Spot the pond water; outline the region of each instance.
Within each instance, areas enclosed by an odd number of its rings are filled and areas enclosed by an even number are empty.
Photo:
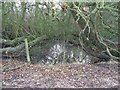
[[[90,63],[91,61],[90,57],[78,46],[79,47],[74,46],[74,45],[67,42],[59,41],[48,41],[50,42],[45,42],[41,44],[36,47],[34,47],[30,50],[30,54],[32,62],[32,63],[39,64],[57,64],[72,63]]]

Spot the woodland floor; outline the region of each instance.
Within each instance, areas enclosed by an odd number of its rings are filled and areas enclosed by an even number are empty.
[[[11,88],[15,87],[20,88],[26,87],[37,88],[109,88],[119,86],[118,73],[118,68],[120,68],[118,65],[119,64],[74,64],[56,65],[50,65],[30,64],[25,64],[25,62],[19,61],[20,60],[15,60],[5,61],[5,60],[0,63],[0,66],[2,66],[2,82],[2,87],[7,88]],[[12,69],[15,68],[17,68],[16,69]],[[18,68],[15,67],[20,67]],[[24,63],[25,65],[23,65]]]

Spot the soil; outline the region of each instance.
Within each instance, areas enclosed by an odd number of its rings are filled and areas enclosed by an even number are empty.
[[[34,88],[111,88],[119,86],[118,74],[118,70],[120,67],[117,65],[119,64],[74,64],[65,64],[59,65],[61,64],[55,65],[48,65],[32,64],[28,64],[22,61],[18,60],[2,60],[4,61],[0,62],[0,66],[2,66],[2,74],[0,73],[2,76],[2,87],[7,88],[23,88],[27,87]]]

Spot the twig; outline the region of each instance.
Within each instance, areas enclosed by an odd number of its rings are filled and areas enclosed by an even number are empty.
[[[25,64],[27,63],[23,64],[13,68],[9,68],[7,67],[3,68],[3,70],[1,71],[5,72],[15,70],[20,68],[25,65],[27,65]]]

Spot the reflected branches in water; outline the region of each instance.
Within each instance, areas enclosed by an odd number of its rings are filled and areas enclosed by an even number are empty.
[[[46,46],[48,47],[46,48],[41,49],[43,50],[39,50],[39,48],[38,48],[32,52],[34,54],[30,56],[34,57],[34,61],[37,60],[36,64],[37,63],[42,64],[55,64],[62,63],[60,64],[69,63],[87,63],[87,64],[91,62],[91,60],[89,56],[79,47],[77,47],[71,44],[64,42],[58,41],[53,42],[55,43],[51,42],[51,43],[48,42]]]

